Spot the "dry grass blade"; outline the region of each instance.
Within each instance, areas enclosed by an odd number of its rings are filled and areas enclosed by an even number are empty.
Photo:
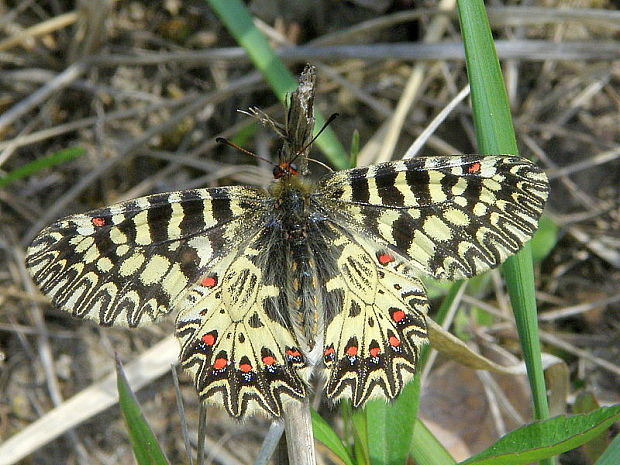
[[[20,32],[0,41],[0,51],[4,51],[16,46],[21,45],[35,37],[47,34],[68,26],[76,22],[78,15],[76,12],[68,12],[37,24]]]
[[[65,432],[113,405],[118,401],[118,395],[116,389],[116,375],[112,373],[103,379],[67,400],[21,431],[7,440],[0,444],[0,465],[10,465],[16,463],[37,449]],[[170,336],[158,343],[131,362],[125,368],[127,377],[133,389],[137,391],[165,373],[170,369],[171,364],[176,363],[178,356],[178,344],[174,337]]]
[[[539,320],[544,321],[549,321],[561,318],[565,318],[576,315],[598,308],[620,301],[620,293],[605,298],[568,307],[565,307],[553,310],[546,311],[539,316]]]
[[[116,156],[108,159],[82,178],[66,194],[33,225],[23,241],[28,244],[40,230],[58,216],[65,207],[108,170],[121,161],[126,162],[129,156],[135,156],[137,151],[149,140],[159,134],[171,128],[188,116],[194,114],[208,104],[215,103],[224,99],[241,88],[247,88],[258,83],[260,79],[258,73],[253,73],[233,83],[226,88],[199,98],[179,110],[163,123],[149,129],[140,137],[134,140]]]
[[[379,162],[387,161],[392,159],[394,150],[407,114],[410,108],[419,96],[419,93],[423,90],[422,86],[423,78],[426,72],[426,64],[418,63],[414,67],[408,79],[393,115],[388,123],[389,127],[382,145],[382,149],[375,161]],[[449,24],[448,18],[444,16],[436,16],[430,24],[427,30],[424,38],[424,42],[429,43],[438,42],[443,35]],[[456,0],[441,0],[439,7],[440,10],[451,11],[455,9],[456,5]]]
[[[87,71],[88,67],[84,62],[76,62],[68,67],[62,72],[40,89],[0,116],[0,132],[2,132],[10,125],[47,99],[54,93],[69,85],[73,81]]]

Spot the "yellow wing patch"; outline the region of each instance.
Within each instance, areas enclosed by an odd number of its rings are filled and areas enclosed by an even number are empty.
[[[286,328],[274,317],[269,315],[268,308],[276,303],[281,291],[278,287],[263,284],[262,270],[251,260],[260,252],[247,247],[242,253],[232,254],[219,262],[189,292],[180,310],[176,323],[176,334],[181,344],[181,365],[191,374],[201,398],[209,402],[224,406],[232,417],[241,417],[259,412],[276,417],[281,416],[284,403],[292,399],[302,399],[306,394],[306,383],[311,371],[290,330]]]
[[[359,236],[349,237],[342,235],[336,245],[345,246],[338,259],[340,274],[327,282],[327,290],[338,289],[344,290],[343,307],[326,326],[323,357],[324,373],[327,379],[325,390],[327,397],[334,400],[350,397],[355,407],[361,406],[368,400],[376,397],[395,398],[414,374],[421,346],[426,340],[426,330],[425,315],[429,309],[423,284],[412,274],[412,269],[394,252],[376,246]]]

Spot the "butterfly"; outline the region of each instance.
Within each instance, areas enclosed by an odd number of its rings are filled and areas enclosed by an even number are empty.
[[[201,399],[224,407],[231,416],[238,418],[260,412],[280,418],[287,403],[306,398],[312,376],[323,376],[328,400],[350,399],[355,408],[376,397],[394,399],[413,377],[421,348],[427,339],[426,316],[430,305],[420,275],[452,280],[471,277],[497,266],[533,236],[548,194],[548,182],[544,173],[527,159],[511,156],[437,156],[416,158],[327,173],[315,181],[308,178],[308,159],[314,123],[313,109],[316,73],[310,65],[302,72],[298,89],[290,96],[283,126],[256,109],[251,112],[260,120],[273,128],[283,141],[269,188],[230,186],[155,194],[62,219],[41,231],[27,251],[27,266],[35,281],[56,306],[77,317],[93,319],[103,326],[140,326],[176,311],[176,335],[181,344],[180,364],[190,373]]]

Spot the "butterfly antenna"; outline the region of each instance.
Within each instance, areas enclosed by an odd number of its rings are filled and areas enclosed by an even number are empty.
[[[278,166],[274,162],[244,148],[236,144],[225,138],[221,137],[217,137],[216,142],[229,146],[238,150],[239,151],[255,158],[266,162],[273,166]]]
[[[327,169],[328,171],[333,172],[334,170],[326,164],[318,160],[312,158],[308,158],[306,159],[310,162],[313,162]]]
[[[299,150],[297,154],[291,161],[291,163],[295,161],[300,155],[306,151],[308,147],[310,147],[321,134],[339,115],[338,113],[332,113],[325,122],[322,127],[312,139],[303,148]]]

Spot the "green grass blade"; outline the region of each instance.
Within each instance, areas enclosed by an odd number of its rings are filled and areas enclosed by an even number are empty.
[[[245,49],[255,66],[263,75],[279,99],[283,103],[287,94],[295,90],[297,86],[297,81],[274,52],[264,36],[253,23],[248,10],[240,0],[206,0],[216,13],[239,44]],[[348,167],[348,157],[343,147],[332,130],[327,128],[316,142],[336,169],[344,169]],[[323,126],[325,119],[319,113],[315,112],[316,123],[315,132]]]
[[[534,235],[531,241],[532,251],[532,255],[535,262],[543,260],[554,248],[558,240],[558,227],[548,216],[542,216],[539,221],[539,228]]]
[[[405,463],[412,447],[413,437],[413,431],[419,403],[420,377],[416,376],[413,381],[405,386],[401,393],[392,403],[388,404],[382,399],[373,400],[368,402],[365,408],[368,428],[367,433],[370,461],[372,465],[400,465]]]
[[[542,421],[538,421],[522,427],[506,435],[486,450],[463,462],[459,465],[523,465],[573,449],[589,441],[620,419],[620,405],[600,408],[588,414],[556,417]]]
[[[159,445],[156,437],[150,428],[142,412],[139,404],[127,381],[124,371],[120,362],[117,357],[116,365],[117,379],[117,387],[119,395],[119,405],[126,424],[131,444],[136,460],[139,465],[170,465]]]
[[[359,154],[360,148],[360,139],[359,132],[356,128],[353,133],[351,143],[350,158],[348,167],[353,168],[357,167],[357,159]]]
[[[356,409],[352,410],[351,420],[353,429],[353,437],[354,441],[353,446],[354,455],[357,465],[370,465],[370,453],[368,439],[368,419],[364,410]]]
[[[454,465],[456,462],[443,446],[428,429],[421,420],[417,419],[414,428],[414,438],[412,452],[416,465]]]
[[[610,445],[594,464],[596,465],[616,465],[620,463],[620,435],[617,435],[614,439]]]
[[[458,4],[462,35],[464,40],[468,74],[470,82],[475,125],[478,142],[481,152],[485,154],[517,154],[517,147],[509,108],[498,60],[496,55],[486,14],[482,0],[460,0]],[[541,351],[538,335],[537,317],[530,244],[528,242],[521,252],[507,260],[503,267],[506,282],[516,320],[533,396],[535,418],[542,419],[548,417],[548,409],[544,379],[540,355]]]
[[[24,165],[11,171],[6,175],[0,179],[0,187],[3,187],[16,180],[26,177],[44,169],[63,163],[86,153],[85,149],[81,147],[71,147],[40,158]]]
[[[346,448],[338,436],[326,421],[317,413],[313,410],[311,410],[311,415],[314,438],[322,443],[343,461],[347,465],[354,465],[354,462]]]

